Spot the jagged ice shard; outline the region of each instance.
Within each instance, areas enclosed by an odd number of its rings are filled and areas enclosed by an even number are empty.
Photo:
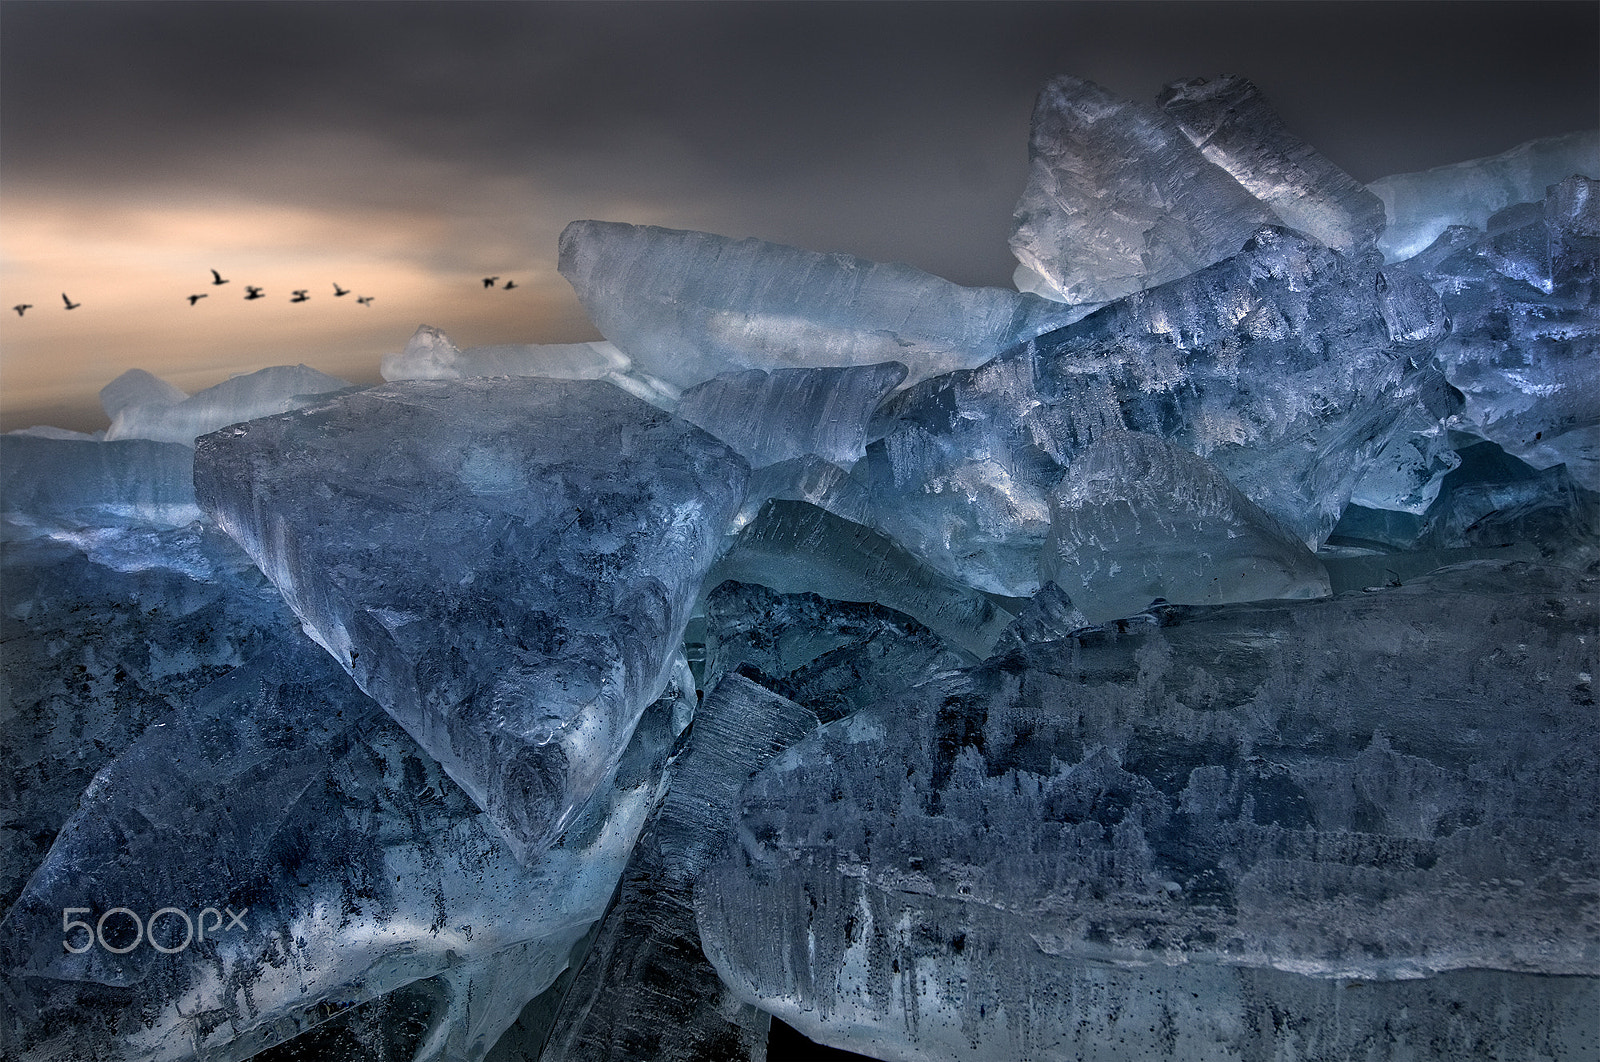
[[[1209,160],[1230,174],[1286,224],[1328,246],[1349,253],[1370,249],[1386,221],[1382,200],[1290,131],[1252,83],[1241,77],[1226,76],[1210,79],[1193,79],[1170,83],[1158,97],[1162,108]]]
[[[556,837],[618,759],[641,712],[665,687],[699,584],[740,501],[748,471],[744,460],[700,430],[601,382],[523,379],[419,381],[377,387],[292,414],[252,422],[200,441],[195,482],[200,503],[240,543],[281,591],[310,632],[496,821],[518,858],[530,858]]]
[[[38,427],[0,437],[0,1053],[25,1062],[561,1062],[754,1062],[795,1057],[791,1030],[884,1060],[1391,1062],[1488,1057],[1547,1062],[1600,1057],[1600,745],[1593,686],[1600,621],[1600,161],[1593,132],[1534,142],[1499,156],[1361,186],[1293,134],[1242,77],[1172,82],[1152,107],[1063,76],[1040,95],[1015,239],[1024,293],[961,287],[909,267],[701,233],[579,220],[562,234],[559,265],[606,342],[465,348],[424,324],[366,390],[302,366],[276,366],[191,395],[139,369],[104,387],[105,432]]]
[[[1277,217],[1228,174],[1204,157],[1174,121],[1153,105],[1124,100],[1086,79],[1064,76],[1052,79],[1041,92],[1034,110],[1029,146],[1030,180],[1016,208],[1011,246],[1019,261],[1018,288],[1071,304],[1101,304],[1184,276],[1233,254],[1260,226],[1277,222]]]
[[[875,263],[848,254],[823,254],[753,239],[737,240],[712,234],[598,221],[575,221],[561,234],[559,266],[596,326],[644,371],[682,389],[734,370],[870,365],[896,360],[908,366],[910,383],[957,368],[979,365],[1011,345],[1081,316],[1038,297],[996,288],[966,288],[906,265]]]
[[[1150,434],[1212,462],[1243,494],[1310,547],[1323,541],[1366,472],[1386,465],[1395,434],[1419,404],[1439,421],[1459,404],[1428,354],[1446,326],[1437,296],[1422,282],[1392,280],[1303,237],[1274,227],[1261,230],[1240,252],[1195,274],[1117,302],[1067,327],[1030,341],[979,369],[951,373],[899,392],[881,410],[876,440],[852,472],[873,498],[872,523],[935,566],[988,592],[1027,597],[1039,589],[1038,552],[1050,528],[1050,492],[1082,449],[1108,433],[1130,430]]]

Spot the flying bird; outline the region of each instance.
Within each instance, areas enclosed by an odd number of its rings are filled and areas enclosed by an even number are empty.
[[[509,280],[504,284],[504,290],[510,290],[516,287],[515,281]]]
[[[62,295],[66,309],[70,310],[78,308],[81,304],[72,302],[64,292]]]
[[[213,285],[221,285],[230,282],[226,279],[221,277],[219,272],[214,269],[210,269],[213,276]]]
[[[483,280],[483,286],[486,290],[494,287],[499,278],[497,275],[493,277],[485,277]]]
[[[309,297],[307,290],[302,289],[293,291],[293,297],[290,301],[293,303],[298,303],[308,301]]]
[[[342,289],[335,281],[333,284],[335,298],[349,294],[349,289]]]
[[[24,316],[26,310],[33,308],[31,304],[20,304],[13,307],[19,316],[19,317]]]
[[[374,297],[366,296],[368,297],[358,297],[357,303],[370,308],[372,302]]]
[[[247,286],[247,294],[245,298],[247,301],[264,297],[263,289],[253,286]]]
[[[187,300],[192,308],[200,299],[207,297],[207,295],[202,293],[203,294],[192,294],[187,296]]]

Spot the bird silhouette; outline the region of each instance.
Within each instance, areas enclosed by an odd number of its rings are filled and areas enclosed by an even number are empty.
[[[494,287],[499,278],[497,275],[493,277],[485,277],[483,280],[483,286],[486,290]]]
[[[246,300],[252,300],[264,297],[263,289],[253,286],[247,286],[247,294],[245,297]]]
[[[200,299],[207,297],[207,295],[202,293],[203,294],[192,294],[187,296],[187,300],[192,308]]]
[[[210,269],[213,276],[213,285],[221,285],[230,282],[226,279],[221,277],[219,272],[214,269]]]
[[[33,308],[31,304],[20,304],[13,307],[13,308],[20,317],[25,315],[25,310]]]
[[[335,281],[333,284],[335,298],[349,294],[349,289],[342,289]]]
[[[293,303],[299,303],[308,301],[309,297],[307,290],[302,289],[293,291],[293,297],[290,301]]]
[[[64,292],[62,295],[66,309],[70,310],[78,308],[81,304],[72,302]]]
[[[504,284],[504,290],[510,290],[516,287],[515,281],[509,280]]]
[[[373,297],[367,296],[369,297],[358,297],[357,302],[359,304],[369,307],[373,301]]]

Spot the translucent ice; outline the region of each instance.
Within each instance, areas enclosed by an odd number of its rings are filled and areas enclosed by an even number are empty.
[[[402,353],[383,356],[380,372],[386,381],[515,376],[573,379],[605,380],[652,404],[670,409],[676,402],[678,389],[633,370],[631,360],[610,342],[565,344],[510,344],[459,349],[441,330],[425,325],[418,327]]]
[[[712,1058],[763,1057],[768,1019],[752,1008],[727,1005],[719,979],[702,954],[693,908],[694,883],[735,826],[734,810],[739,790],[773,755],[810,732],[818,721],[810,711],[737,675],[726,675],[704,696],[683,751],[673,765],[670,792],[634,850],[616,900],[568,994],[543,1057],[568,1060],[597,1059],[700,1062]]]
[[[139,406],[162,407],[174,405],[185,400],[188,396],[186,392],[143,369],[131,369],[121,375],[101,389],[99,396],[102,407],[108,418],[115,420],[123,411]]]
[[[658,726],[642,772],[623,767],[562,840],[529,868],[520,866],[467,796],[312,643],[293,634],[280,647],[231,673],[149,729],[97,777],[45,863],[4,921],[8,973],[24,976],[21,1040],[42,1055],[159,1060],[205,1056],[244,1058],[352,1004],[448,969],[463,990],[443,1008],[435,1039],[459,1047],[420,1058],[479,1059],[527,1001],[562,970],[572,943],[599,917],[658,790],[671,731]],[[62,924],[62,909],[82,915],[88,930]],[[509,958],[516,975],[497,974]]]
[[[1154,106],[1124,100],[1086,79],[1062,75],[1048,82],[1035,104],[1030,137],[1030,178],[1016,209],[1011,246],[1020,263],[1018,287],[1067,303],[1100,304],[1185,276],[1236,253],[1257,229],[1279,219],[1226,172],[1205,158],[1173,120]]]
[[[617,760],[641,712],[664,688],[699,585],[742,498],[748,465],[731,450],[699,429],[601,382],[515,379],[395,382],[292,414],[255,421],[202,440],[195,459],[199,502],[254,558],[321,644],[427,749],[499,825],[520,858],[529,857],[554,838]]]
[[[1543,203],[1508,208],[1490,219],[1488,232],[1469,242],[1446,238],[1449,250],[1424,275],[1437,288],[1454,323],[1452,334],[1438,345],[1436,357],[1450,381],[1465,397],[1465,408],[1451,424],[1494,442],[1539,468],[1565,463],[1575,479],[1590,490],[1600,489],[1600,193],[1600,183],[1580,177],[1553,185]]]
[[[302,365],[271,367],[235,377],[176,402],[167,401],[150,387],[126,388],[113,399],[114,405],[127,396],[128,404],[119,404],[106,435],[107,440],[146,439],[192,445],[198,437],[234,423],[283,412],[310,404],[314,397],[350,387],[350,383]]]
[[[413,379],[456,379],[478,376],[533,376],[562,379],[603,379],[610,373],[626,371],[630,361],[612,344],[604,342],[547,345],[531,344],[476,347],[461,352],[440,330],[422,325],[413,335],[402,354],[385,355],[380,372],[386,381]]]
[[[968,665],[971,658],[908,615],[876,604],[838,601],[811,594],[782,594],[760,585],[724,581],[706,600],[706,676],[710,685],[729,673],[745,674],[830,721],[885,700],[901,696],[909,688],[936,680],[943,674]]]
[[[633,359],[639,369],[683,389],[736,369],[871,365],[894,360],[908,365],[912,382],[960,367],[978,365],[1013,344],[1076,318],[1072,312],[1037,297],[994,288],[965,288],[905,265],[873,263],[847,254],[822,254],[753,239],[737,240],[711,234],[597,221],[577,221],[565,228],[560,241],[560,268],[598,329]]]
[[[1482,229],[1492,215],[1510,205],[1542,198],[1548,186],[1576,174],[1600,180],[1600,133],[1588,131],[1526,142],[1499,155],[1462,162],[1425,171],[1383,177],[1367,187],[1383,201],[1388,223],[1377,245],[1389,262],[1405,260],[1424,250],[1454,224]]]
[[[193,492],[193,450],[185,445],[139,439],[112,441],[50,439],[26,435],[0,434],[0,510],[11,535],[95,527],[128,526],[179,527],[201,518]]]
[[[906,367],[894,362],[877,365],[838,368],[755,370],[722,375],[684,391],[676,408],[678,415],[706,429],[743,454],[754,469],[809,455],[837,465],[850,466],[862,455],[868,423],[882,400],[906,378]]]
[[[1210,460],[1247,497],[1312,547],[1331,530],[1356,485],[1369,470],[1393,459],[1392,436],[1413,431],[1412,411],[1420,404],[1440,420],[1459,406],[1440,373],[1426,361],[1445,317],[1426,284],[1390,284],[1340,254],[1281,229],[1269,227],[1252,239],[1241,253],[1200,272],[1105,307],[1084,320],[1034,340],[978,369],[955,372],[902,391],[886,403],[866,456],[851,472],[874,499],[872,523],[934,566],[980,589],[1009,596],[1029,596],[1039,588],[1038,559],[1050,523],[1049,492],[1083,448],[1108,432],[1134,429]],[[1389,321],[1433,320],[1439,328],[1395,332]]]
[[[1584,1042],[1600,960],[1600,766],[1592,701],[1594,581],[1563,570],[1476,564],[1393,589],[1314,602],[1161,609],[1144,623],[1037,642],[829,725],[778,757],[744,790],[738,833],[703,878],[696,909],[707,953],[734,992],[824,1042],[891,1058],[1350,1057],[1328,1046],[1435,1037],[1510,1056]],[[1419,1005],[1428,998],[1474,1004],[1443,1014]]]
[[[1051,531],[1041,558],[1041,577],[1056,583],[1093,624],[1134,614],[1159,597],[1174,603],[1195,604],[1324,597],[1330,592],[1327,574],[1308,548],[1244,496],[1209,462],[1142,433],[1120,432],[1104,435],[1075,459],[1051,495]]]
[[[87,542],[74,537],[73,544],[42,538],[0,545],[0,639],[4,648],[0,703],[0,808],[0,911],[11,905],[95,774],[161,716],[186,703],[198,691],[296,627],[280,596],[230,539],[198,523],[180,529],[102,529]],[[107,556],[128,561],[115,567],[90,558]],[[91,545],[88,557],[76,545]]]
[[[1160,105],[1208,160],[1226,171],[1288,226],[1334,248],[1351,254],[1371,248],[1385,221],[1383,201],[1293,133],[1250,81],[1235,75],[1173,82],[1159,96]]]
[[[817,593],[836,600],[879,603],[914,617],[952,643],[980,658],[986,654],[1013,617],[986,596],[926,564],[880,533],[803,502],[774,500],[766,502],[755,520],[745,527],[711,572],[710,584],[726,579],[763,584],[782,593]]]

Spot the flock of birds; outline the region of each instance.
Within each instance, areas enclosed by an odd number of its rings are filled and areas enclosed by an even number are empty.
[[[266,297],[264,289],[258,286],[246,285],[244,299],[248,302]],[[309,289],[294,289],[290,303],[302,303],[310,300]],[[219,271],[211,269],[213,287],[230,283],[229,279],[222,277]],[[500,280],[500,276],[484,277],[482,282],[485,289],[495,289]],[[34,308],[34,304],[22,303],[11,307],[21,318],[27,311]],[[187,301],[192,308],[200,300],[208,297],[208,292],[187,295]],[[71,300],[64,292],[62,296],[66,311],[79,308],[82,304]],[[338,283],[333,282],[334,298],[351,294],[351,290],[342,288]],[[369,308],[374,300],[373,296],[357,296],[356,303]],[[517,287],[515,281],[507,279],[501,290],[511,290]]]

